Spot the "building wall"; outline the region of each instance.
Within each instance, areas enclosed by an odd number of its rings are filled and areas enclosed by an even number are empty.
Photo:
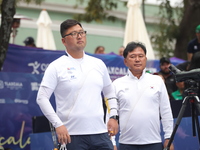
[[[26,37],[31,36],[36,40],[37,38],[37,27],[36,22],[42,9],[46,9],[52,21],[52,29],[57,50],[65,50],[65,48],[62,44],[60,35],[59,30],[60,23],[66,19],[73,18],[74,14],[79,13],[84,13],[84,7],[87,4],[85,3],[75,9],[74,6],[77,2],[74,0],[46,0],[40,5],[21,3],[19,3],[17,7],[17,13],[25,16],[32,19],[30,20],[21,19],[21,25],[18,29],[17,35],[15,39],[15,44],[24,45],[23,41]],[[118,3],[118,8],[114,11],[108,13],[117,17],[117,20],[114,22],[105,20],[101,23],[93,22],[90,23],[82,22],[83,27],[87,32],[87,45],[85,49],[86,52],[93,53],[95,48],[100,45],[104,45],[106,53],[114,52],[117,53],[119,47],[123,46],[123,39],[125,27],[127,11],[127,7],[120,0]],[[158,7],[154,5],[145,5],[145,19],[147,28],[149,35],[155,31],[155,24],[157,21],[155,13],[158,13]]]

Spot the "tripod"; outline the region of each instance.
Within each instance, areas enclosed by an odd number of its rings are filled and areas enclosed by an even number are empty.
[[[200,110],[200,101],[197,95],[197,92],[198,90],[199,89],[191,87],[193,88],[189,88],[185,90],[186,95],[184,99],[183,98],[182,106],[178,115],[173,132],[172,133],[167,146],[167,147],[163,149],[165,150],[169,150],[170,146],[173,141],[174,137],[180,123],[182,118],[185,111],[185,109],[189,101],[191,104],[191,110],[192,122],[192,126],[193,136],[196,136],[196,132],[195,131],[199,132],[198,133],[198,139],[200,144],[200,137],[199,122],[197,112],[197,108],[199,112]]]

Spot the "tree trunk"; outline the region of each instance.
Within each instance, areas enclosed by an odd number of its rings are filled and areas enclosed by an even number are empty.
[[[3,0],[1,6],[1,19],[0,36],[0,71],[2,68],[3,64],[6,57],[6,55],[9,43],[10,36],[11,30],[13,19],[13,17],[16,11],[15,4],[15,0]]]
[[[200,24],[200,1],[198,0],[185,0],[185,9],[183,17],[180,23],[179,30],[179,35],[177,38],[177,43],[176,41],[174,56],[179,58],[187,60],[187,46],[189,41],[196,37],[195,32],[196,26]]]

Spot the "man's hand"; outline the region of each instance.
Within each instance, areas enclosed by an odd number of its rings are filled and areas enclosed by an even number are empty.
[[[117,150],[117,146],[115,145],[114,144],[114,149],[112,150]]]
[[[58,137],[58,142],[62,144],[64,144],[71,143],[71,139],[66,127],[63,125],[61,126],[56,128],[56,132]]]
[[[169,140],[170,139],[166,139],[164,143],[164,148],[166,148],[168,144]],[[170,149],[168,150],[174,150],[174,148],[173,143],[170,145]]]
[[[118,121],[115,119],[111,118],[111,120],[110,118],[107,124],[108,132],[110,135],[111,136],[113,136],[117,134],[118,132]]]

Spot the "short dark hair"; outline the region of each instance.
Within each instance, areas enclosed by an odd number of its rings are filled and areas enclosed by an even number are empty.
[[[104,46],[98,46],[95,48],[95,52],[93,53],[96,53],[99,49],[100,48],[106,49],[105,48]]]
[[[32,37],[28,37],[23,41],[25,44],[26,45],[30,45],[35,43],[34,38]]]
[[[69,20],[65,20],[65,21],[61,23],[60,28],[60,33],[62,37],[63,37],[66,31],[67,30],[71,27],[77,25],[77,24],[81,27],[82,27],[81,23],[77,21],[72,19],[67,19]]]
[[[129,42],[124,50],[123,55],[125,59],[130,51],[131,52],[138,47],[142,48],[146,56],[146,51],[147,53],[146,48],[143,43],[139,42],[130,42],[130,44]]]
[[[20,20],[22,19],[18,18],[13,18],[13,23],[16,22],[16,23],[20,23]]]
[[[160,65],[163,65],[165,63],[170,64],[171,63],[170,59],[166,57],[162,57],[160,60]]]

